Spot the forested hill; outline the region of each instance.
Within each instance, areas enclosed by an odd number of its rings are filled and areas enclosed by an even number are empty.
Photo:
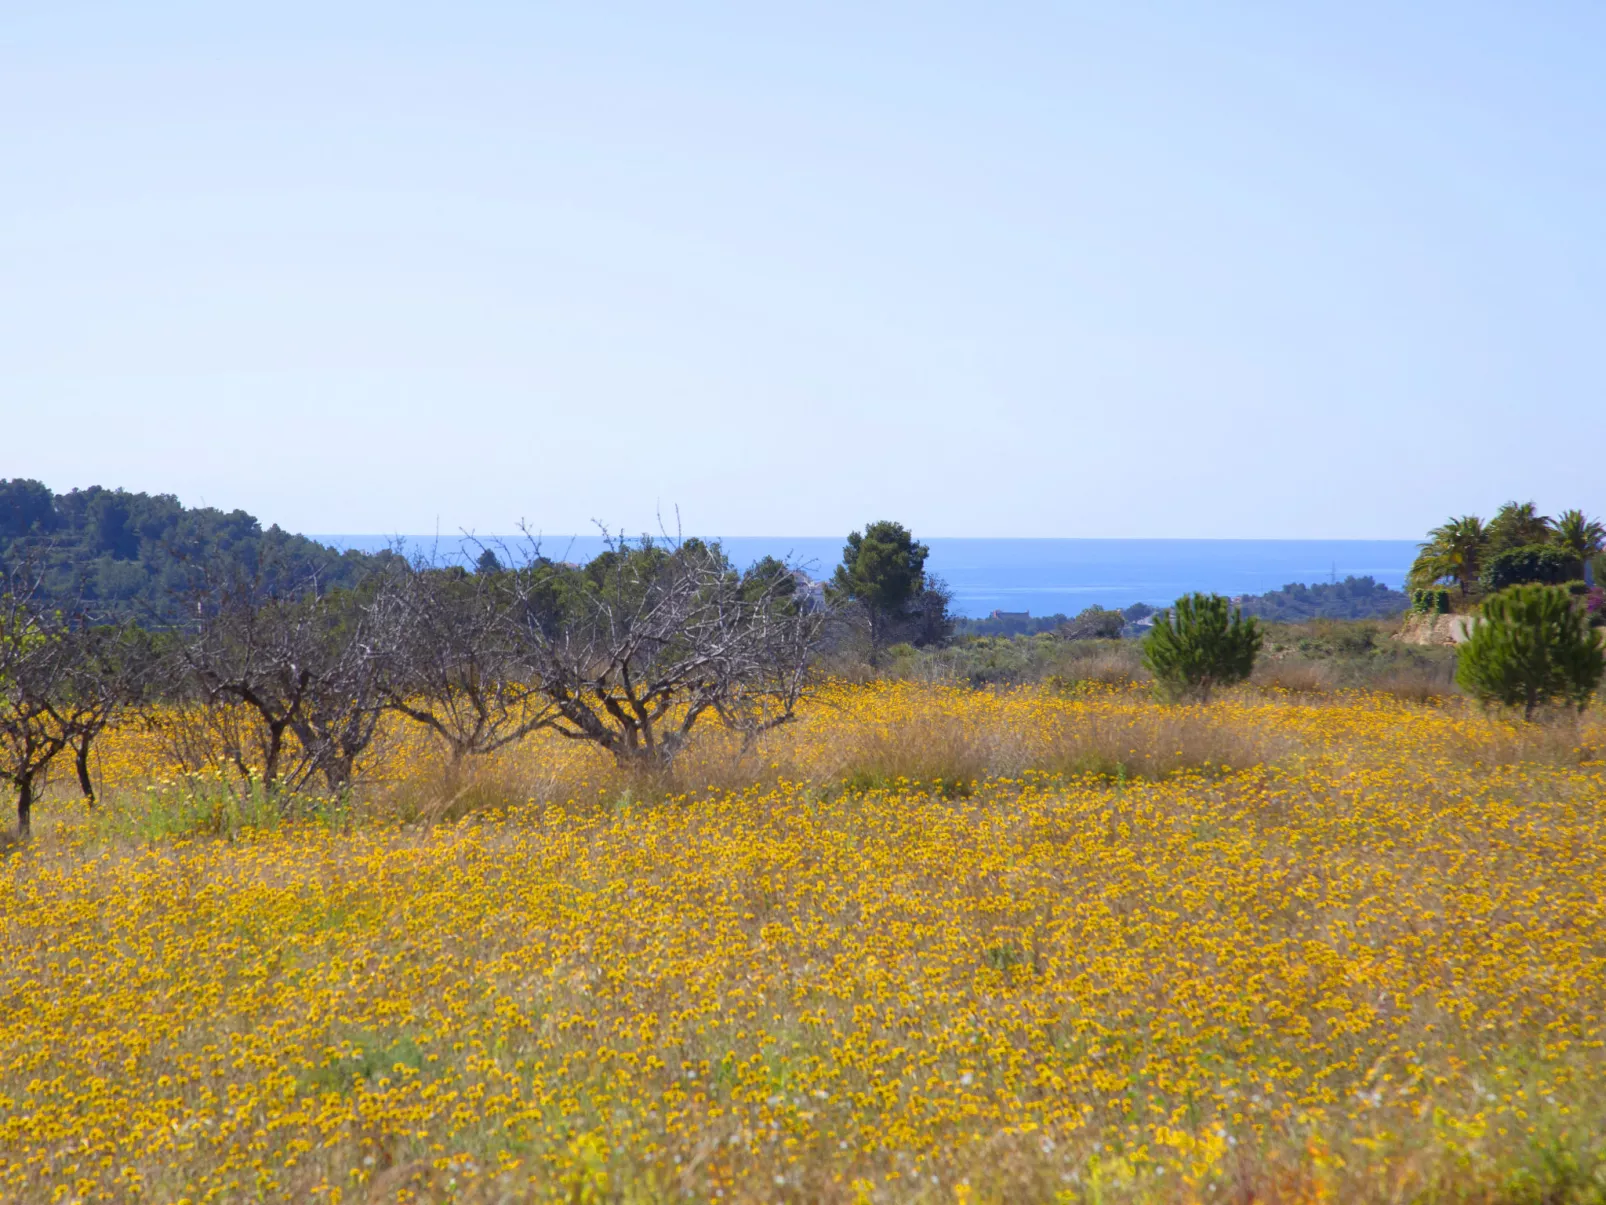
[[[1409,607],[1409,597],[1368,576],[1358,577],[1350,576],[1338,582],[1307,585],[1293,583],[1263,595],[1247,596],[1240,600],[1243,613],[1271,621],[1296,623],[1314,619],[1365,619],[1397,616]]]
[[[137,619],[143,622],[167,622],[180,615],[187,592],[203,572],[237,572],[299,583],[314,577],[325,588],[352,584],[376,559],[353,550],[343,553],[273,526],[264,530],[257,519],[244,511],[183,507],[175,497],[93,487],[57,494],[36,480],[0,480],[0,578],[26,566],[30,577],[42,572],[42,601],[53,605],[79,607],[101,619]]]

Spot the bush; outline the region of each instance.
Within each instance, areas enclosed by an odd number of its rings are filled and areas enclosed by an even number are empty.
[[[1415,589],[1411,594],[1413,612],[1424,614],[1447,614],[1451,611],[1449,590],[1441,588]]]
[[[1540,544],[1530,544],[1508,549],[1493,556],[1482,571],[1480,583],[1485,591],[1494,594],[1516,585],[1532,583],[1560,584],[1579,576],[1580,564],[1579,559],[1563,548]]]
[[[1606,673],[1606,658],[1600,639],[1564,588],[1544,585],[1515,586],[1485,601],[1480,620],[1458,652],[1457,682],[1485,705],[1521,706],[1526,720],[1532,720],[1539,706],[1560,702],[1582,710]]]
[[[1058,629],[1058,634],[1067,639],[1112,639],[1118,637],[1127,622],[1125,615],[1119,611],[1093,606],[1083,610],[1076,616]]]
[[[1254,617],[1246,618],[1222,596],[1195,593],[1178,599],[1173,608],[1161,614],[1144,642],[1143,663],[1155,677],[1157,688],[1165,697],[1207,699],[1214,688],[1247,680],[1263,641],[1263,633]]]

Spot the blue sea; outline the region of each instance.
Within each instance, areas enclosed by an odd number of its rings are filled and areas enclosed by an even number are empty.
[[[997,609],[1034,615],[1073,614],[1089,606],[1124,607],[1136,602],[1163,605],[1192,590],[1232,595],[1265,593],[1291,583],[1315,584],[1349,576],[1368,576],[1399,589],[1418,547],[1410,540],[1249,540],[929,538],[928,571],[944,579],[954,593],[956,613],[979,618]],[[721,540],[732,560],[742,567],[768,554],[793,561],[815,577],[828,577],[842,556],[842,538],[742,537]],[[449,561],[473,561],[481,546],[443,537],[347,535],[311,536],[334,547],[375,551],[402,542],[407,550]],[[600,537],[543,537],[540,551],[553,559],[584,562],[603,548]],[[529,550],[521,539],[483,540],[496,549],[503,544],[516,555]]]

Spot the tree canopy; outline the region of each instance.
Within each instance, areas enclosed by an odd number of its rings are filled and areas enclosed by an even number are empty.
[[[1405,593],[1393,589],[1369,576],[1348,576],[1341,581],[1308,585],[1290,583],[1280,590],[1243,598],[1241,604],[1242,613],[1272,622],[1298,623],[1316,619],[1365,619],[1394,617],[1408,608],[1410,600]]]
[[[1490,593],[1524,582],[1557,582],[1589,576],[1591,563],[1606,547],[1606,526],[1573,508],[1554,519],[1539,513],[1535,503],[1510,501],[1501,506],[1493,519],[1486,523],[1474,514],[1453,518],[1430,531],[1408,575],[1407,584],[1412,589],[1428,588],[1447,581],[1456,582],[1463,597],[1477,592]]]
[[[184,507],[175,497],[93,487],[56,494],[37,480],[0,480],[0,577],[25,560],[37,570],[37,604],[82,607],[102,619],[135,619],[157,625],[176,621],[202,567],[223,568],[249,576],[266,575],[268,586],[315,581],[320,589],[353,585],[388,554],[343,553],[272,525],[265,530],[256,518],[243,511]]]
[[[929,550],[898,522],[878,521],[850,534],[843,550],[843,559],[830,582],[829,593],[835,603],[857,605],[864,618],[869,637],[872,664],[883,646],[907,635],[917,643],[933,643],[945,638],[953,628],[948,616],[948,589],[924,573]]]

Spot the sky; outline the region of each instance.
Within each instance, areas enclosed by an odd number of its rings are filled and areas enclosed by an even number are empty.
[[[890,517],[930,536],[1409,538],[1452,513],[1489,513],[1507,497],[1606,512],[1606,5],[1587,3],[836,4],[214,3],[0,3],[0,476],[161,492],[310,532],[561,531],[672,526],[707,535],[831,535]]]

